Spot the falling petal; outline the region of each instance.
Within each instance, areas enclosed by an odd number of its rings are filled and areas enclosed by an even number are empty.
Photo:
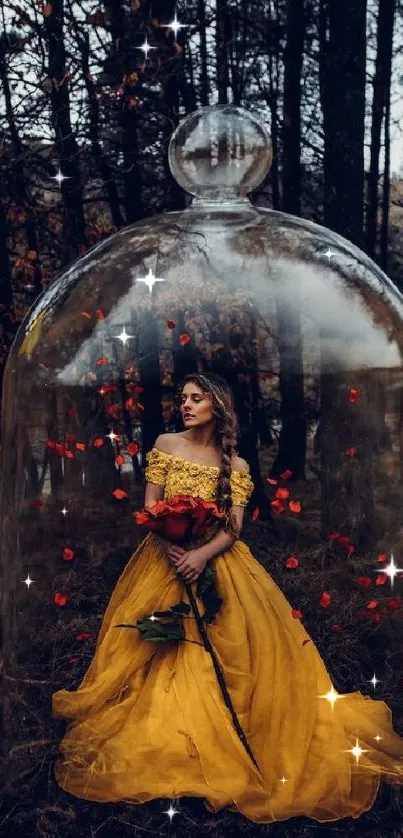
[[[111,493],[115,496],[115,498],[120,500],[128,496],[126,491],[118,488]]]

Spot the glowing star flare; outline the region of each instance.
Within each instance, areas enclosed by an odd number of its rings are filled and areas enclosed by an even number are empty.
[[[390,564],[382,568],[382,572],[390,577],[391,582],[391,586],[393,589],[394,577],[399,573],[403,573],[403,568],[399,568],[395,565],[394,560],[393,554],[391,554],[391,559]]]
[[[179,814],[179,810],[174,808],[171,803],[170,806],[168,810],[164,810],[164,813],[167,814],[170,819],[171,824],[172,822],[172,820],[175,814]]]
[[[27,585],[28,591],[31,584],[32,584],[34,580],[30,579],[29,572],[28,575],[26,579],[25,580],[21,580]]]
[[[356,763],[358,764],[359,758],[363,753],[367,753],[370,751],[362,749],[361,748],[358,743],[358,739],[356,737],[356,743],[354,747],[350,749],[348,749],[344,752],[349,752],[353,754],[354,755],[356,759]]]
[[[69,179],[71,179],[70,176],[64,176],[61,171],[60,166],[59,167],[58,172],[56,176],[52,176],[48,179],[53,179],[58,183],[59,189],[59,191],[64,180]]]
[[[113,336],[117,339],[121,340],[124,347],[128,340],[133,338],[135,337],[127,333],[124,326],[122,331],[119,335]]]
[[[374,690],[376,686],[376,684],[380,682],[378,678],[377,680],[375,673],[374,673],[373,677],[368,681],[373,684]]]
[[[141,278],[137,279],[137,282],[143,282],[148,286],[150,294],[152,293],[153,287],[155,283],[165,281],[167,281],[163,278],[159,278],[155,277],[151,269],[150,268],[147,275],[145,278]]]
[[[339,695],[334,689],[333,684],[331,688],[331,689],[327,694],[323,694],[318,697],[327,699],[332,706],[332,710],[334,710],[334,706],[335,702],[339,699],[344,698],[344,696],[343,695]]]
[[[148,52],[153,49],[156,49],[157,47],[149,45],[148,42],[147,37],[146,35],[144,43],[139,47],[136,47],[143,51],[145,55],[146,60],[148,56]]]
[[[171,29],[174,33],[176,40],[178,31],[182,28],[186,28],[186,25],[183,24],[179,22],[177,17],[177,13],[175,11],[175,16],[173,21],[169,24],[161,25],[161,28],[167,28]]]

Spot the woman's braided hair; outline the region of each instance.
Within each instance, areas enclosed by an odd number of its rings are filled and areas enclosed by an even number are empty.
[[[237,536],[235,515],[231,512],[233,504],[230,479],[231,475],[231,459],[237,448],[238,430],[238,423],[235,411],[232,391],[225,379],[218,374],[210,373],[197,373],[185,375],[180,391],[188,381],[193,382],[204,392],[211,396],[213,412],[216,419],[216,445],[222,448],[222,463],[218,478],[216,503],[219,509],[225,513],[224,524],[225,531]]]

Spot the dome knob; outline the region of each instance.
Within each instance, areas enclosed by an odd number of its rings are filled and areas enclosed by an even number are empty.
[[[201,200],[222,202],[242,200],[263,181],[270,168],[272,160],[272,148],[270,135],[261,121],[241,108],[227,105],[215,105],[202,108],[187,116],[181,121],[171,137],[168,153],[170,169],[177,182],[189,193]]]

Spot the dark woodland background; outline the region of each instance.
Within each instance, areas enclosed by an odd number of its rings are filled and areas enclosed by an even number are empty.
[[[202,106],[218,102],[242,106],[264,119],[272,137],[274,159],[268,178],[251,197],[253,203],[310,219],[337,231],[367,252],[403,291],[402,185],[398,176],[391,177],[391,136],[395,130],[393,102],[401,95],[403,1],[383,0],[190,0],[185,3],[110,0],[104,3],[24,0],[20,3],[0,1],[1,144],[0,149],[0,380],[17,327],[38,296],[76,258],[118,229],[151,215],[184,208],[191,200],[175,182],[168,168],[167,151],[170,138],[180,118]],[[281,838],[317,835],[401,836],[401,792],[383,786],[373,809],[358,819],[321,825],[303,818],[262,827],[226,811],[213,815],[185,799],[171,825],[165,811],[170,801],[155,801],[143,806],[95,804],[71,798],[57,788],[51,772],[61,725],[34,779],[25,779],[24,794],[5,796],[0,803],[0,835],[78,836],[173,835],[270,835]],[[357,689],[372,695],[370,681],[374,665],[381,680],[381,698],[393,708],[396,730],[402,730],[403,657],[394,613],[385,611],[381,621],[356,619],[363,597],[343,564],[318,564],[322,548],[307,544],[304,576],[293,579],[284,567],[285,536],[261,515],[257,522],[245,516],[245,539],[290,600],[296,595],[307,617],[306,623],[341,692]],[[93,542],[93,597],[77,630],[91,629],[95,638],[101,614],[131,548],[132,534],[126,533],[107,563],[102,553],[105,531],[87,534]],[[65,623],[65,635],[52,634],[53,613],[44,618],[47,635],[38,645],[53,651],[52,676],[69,688],[78,682],[73,660],[83,672],[92,657],[90,646],[71,658],[72,629]],[[320,590],[338,588],[337,611],[318,607]],[[271,445],[270,429],[263,424],[258,433],[262,447]],[[186,27],[176,34],[166,26],[176,14]],[[169,406],[161,402],[165,430],[171,430]],[[140,48],[146,37],[153,48],[146,57]],[[59,187],[54,178],[59,168],[66,178]],[[104,528],[116,526],[116,508]],[[270,468],[270,453],[261,451],[265,467]],[[367,566],[362,562],[353,571],[364,573]],[[155,428],[144,429],[151,439],[155,439]]]
[[[403,290],[403,240],[399,221],[402,201],[400,180],[390,178],[391,102],[400,96],[402,0],[221,0],[192,0],[179,6],[169,0],[114,0],[102,4],[56,0],[44,4],[28,0],[20,4],[2,0],[0,7],[4,29],[0,37],[1,112],[0,279],[0,382],[12,339],[23,317],[41,291],[70,263],[96,243],[123,226],[153,214],[183,208],[189,199],[172,178],[167,161],[167,148],[172,131],[185,114],[216,101],[245,107],[264,117],[272,136],[274,163],[266,181],[251,198],[253,202],[312,219],[344,235],[370,254]],[[175,33],[166,26],[175,16],[187,26]],[[146,38],[154,48],[147,55],[140,48]],[[59,168],[68,181],[52,181]]]

